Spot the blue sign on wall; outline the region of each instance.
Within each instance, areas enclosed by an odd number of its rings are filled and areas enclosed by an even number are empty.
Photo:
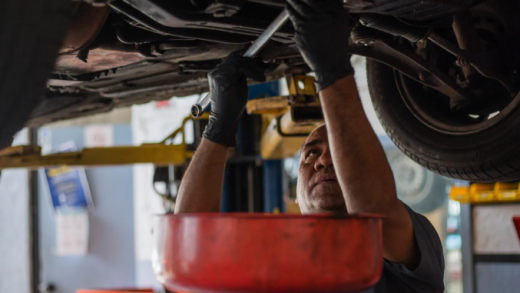
[[[59,166],[59,167],[47,168],[43,169],[43,180],[45,185],[47,185],[47,189],[54,212],[69,208],[79,208],[90,209],[93,207],[93,203],[84,168],[78,167]],[[76,148],[72,141],[62,145],[56,152],[62,152],[75,151]]]

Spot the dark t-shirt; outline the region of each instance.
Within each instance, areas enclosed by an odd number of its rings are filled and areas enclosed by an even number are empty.
[[[401,264],[384,261],[383,273],[380,280],[375,287],[362,293],[409,293],[413,292],[422,293],[440,293],[444,292],[444,285],[443,281],[444,273],[444,261],[442,244],[436,231],[430,222],[423,216],[416,213],[406,206],[412,220],[415,238],[419,248],[421,257],[418,267],[411,271]]]

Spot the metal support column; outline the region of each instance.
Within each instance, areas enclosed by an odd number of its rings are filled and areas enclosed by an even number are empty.
[[[283,160],[264,160],[264,167],[263,171],[264,175],[264,212],[268,213],[277,212],[275,211],[281,212],[285,211],[283,199]]]
[[[475,272],[473,256],[473,247],[472,214],[472,208],[471,204],[461,204],[461,214],[460,212],[461,225],[462,255],[462,269],[463,291],[465,293],[474,293],[475,284],[474,280]]]
[[[237,138],[237,147],[235,150],[235,155],[228,160],[226,169],[221,207],[221,212],[260,212],[265,210],[265,180],[264,178],[266,173],[260,155],[260,140],[262,132],[262,121],[260,116],[256,115],[248,115],[245,113],[240,122]],[[249,87],[249,100],[275,96],[279,95],[279,82],[270,82],[261,84],[255,85]],[[280,176],[280,182],[278,190],[282,188]]]
[[[29,224],[30,254],[30,270],[31,292],[36,293],[40,293],[40,261],[39,230],[39,211],[38,188],[38,170],[30,170],[28,178],[29,190],[29,200],[28,204],[29,212]],[[38,128],[29,128],[28,135],[29,145],[38,145]]]

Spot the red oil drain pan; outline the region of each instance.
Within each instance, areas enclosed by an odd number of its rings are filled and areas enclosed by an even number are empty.
[[[238,292],[251,293],[260,292],[279,293],[302,292],[322,293],[335,292],[358,292],[373,286],[380,278],[383,263],[382,250],[382,218],[376,215],[363,215],[347,217],[334,217],[325,215],[251,214],[187,214],[177,215],[169,214],[156,217],[154,227],[155,246],[153,257],[154,271],[159,281],[170,291],[197,292]]]

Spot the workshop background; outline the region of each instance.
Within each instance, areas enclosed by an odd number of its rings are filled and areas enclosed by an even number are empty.
[[[22,169],[2,170],[0,181],[0,292],[34,293],[39,292],[72,293],[81,288],[150,288],[161,290],[152,269],[152,217],[170,210],[172,203],[164,195],[168,189],[162,181],[154,182],[155,167],[149,163],[139,165],[29,171]],[[511,218],[520,215],[520,204],[461,204],[448,198],[452,186],[467,188],[469,183],[445,178],[424,169],[402,154],[389,139],[378,120],[370,102],[365,73],[365,62],[363,58],[354,57],[358,86],[367,115],[386,152],[396,180],[399,197],[416,211],[425,215],[435,227],[444,245],[446,269],[445,274],[446,293],[491,292],[516,292],[520,285],[520,245]],[[116,146],[158,142],[180,127],[190,108],[201,96],[195,95],[116,110],[111,113],[45,125],[36,133],[25,129],[18,134],[13,145],[25,144],[30,140],[37,140],[45,153],[69,151],[86,147]],[[248,135],[256,134],[244,130],[248,121],[243,123],[239,139],[241,143],[236,151],[240,160],[231,161],[227,169],[222,211],[240,210],[274,212],[299,212],[294,200],[298,162],[294,157],[278,160],[260,161],[259,157],[252,155],[259,146],[247,144]],[[52,197],[52,187],[63,174],[68,174],[67,180],[78,180],[86,202],[77,209],[71,203],[66,213],[55,214],[56,205],[64,204],[59,197]],[[253,86],[250,95],[285,95],[288,90],[284,80],[272,83]],[[195,122],[186,125],[185,143],[194,143]],[[247,200],[228,200],[226,196],[246,188]],[[263,186],[262,195],[258,193],[254,186]],[[255,182],[261,172],[263,181]]]

